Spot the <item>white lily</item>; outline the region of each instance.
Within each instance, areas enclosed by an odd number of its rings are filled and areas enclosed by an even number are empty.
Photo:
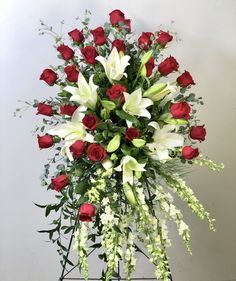
[[[91,134],[87,133],[85,128],[82,122],[82,120],[85,114],[82,112],[86,110],[86,107],[80,106],[74,113],[72,116],[71,121],[67,121],[66,123],[61,124],[50,130],[49,130],[48,134],[51,135],[55,136],[55,135],[65,140],[65,144],[63,148],[61,150],[61,154],[65,156],[65,153],[72,162],[73,158],[69,148],[75,141],[80,140],[86,141],[89,142],[93,142],[94,138]]]
[[[114,47],[111,52],[107,60],[105,58],[101,56],[97,56],[96,59],[97,60],[103,65],[105,72],[110,82],[113,83],[113,80],[117,80],[117,81],[121,80],[123,76],[127,76],[125,72],[125,68],[129,65],[128,61],[130,60],[130,56],[126,55],[122,55],[120,56],[116,48],[117,47]]]
[[[146,170],[144,168],[146,164],[142,164],[138,163],[136,159],[132,157],[127,155],[122,158],[119,166],[115,168],[113,168],[117,171],[123,171],[123,184],[129,183],[132,185],[133,185],[134,179],[133,172],[135,171],[139,172],[144,171]]]
[[[78,77],[78,79],[77,83],[78,87],[68,86],[65,87],[64,90],[72,94],[70,101],[75,101],[82,105],[83,105],[93,110],[95,109],[97,101],[97,90],[98,86],[93,83],[93,79],[94,75],[92,75],[89,79],[89,85],[87,82],[85,78],[81,72]]]
[[[153,103],[153,101],[151,99],[142,97],[142,94],[141,87],[130,94],[126,93],[124,93],[125,98],[125,102],[123,106],[123,110],[128,113],[132,115],[147,117],[149,119],[151,118],[151,114],[150,113],[146,108],[152,105]]]
[[[168,149],[174,149],[175,147],[179,147],[183,146],[184,142],[184,138],[182,135],[175,133],[171,132],[177,127],[174,125],[165,125],[161,130],[157,122],[152,122],[148,124],[156,129],[155,130],[153,137],[154,141],[155,142],[147,144],[148,148],[150,149],[152,154],[151,155],[153,159],[158,160],[167,160],[171,157],[169,157]]]

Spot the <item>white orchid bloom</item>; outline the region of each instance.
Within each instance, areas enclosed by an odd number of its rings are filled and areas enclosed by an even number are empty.
[[[156,129],[155,130],[153,137],[154,141],[155,142],[147,144],[148,147],[151,151],[151,157],[156,160],[167,160],[170,158],[168,153],[168,149],[174,149],[175,147],[179,147],[183,146],[184,142],[184,138],[182,135],[175,133],[171,132],[177,127],[174,125],[165,125],[161,130],[157,122],[152,122],[148,124]]]
[[[123,184],[129,183],[132,185],[133,185],[134,179],[133,172],[136,171],[138,172],[145,171],[144,166],[147,164],[142,164],[138,163],[136,159],[132,157],[127,155],[122,158],[119,166],[114,169],[117,171],[123,171]]]
[[[89,142],[93,142],[94,138],[91,134],[87,133],[87,132],[82,122],[82,120],[85,114],[82,112],[86,110],[86,107],[80,106],[74,113],[72,116],[71,121],[67,121],[66,123],[61,124],[50,130],[49,130],[48,134],[55,136],[55,135],[65,140],[65,144],[61,151],[62,156],[63,155],[67,155],[70,161],[72,161],[73,157],[71,153],[69,148],[75,141],[80,140],[86,141]]]
[[[113,83],[113,80],[117,80],[117,81],[121,80],[123,76],[127,76],[125,72],[125,68],[129,65],[128,61],[130,60],[130,56],[126,55],[122,55],[120,56],[116,48],[117,47],[114,47],[111,52],[107,60],[105,58],[101,56],[97,56],[96,59],[97,60],[103,65],[105,72],[110,82]]]
[[[98,86],[93,83],[93,79],[94,75],[91,76],[89,80],[89,85],[87,82],[85,78],[81,72],[78,77],[78,79],[77,83],[78,87],[68,86],[65,87],[64,90],[72,94],[70,101],[74,101],[91,109],[94,110],[96,106],[97,100],[97,90]]]
[[[124,93],[125,98],[125,102],[123,106],[123,110],[129,114],[139,116],[146,117],[149,119],[151,118],[151,114],[150,113],[146,108],[152,105],[153,103],[153,101],[151,99],[142,97],[142,94],[141,87],[130,94],[126,93]]]

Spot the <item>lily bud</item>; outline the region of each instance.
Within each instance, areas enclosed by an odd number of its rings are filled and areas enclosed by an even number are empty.
[[[167,119],[164,121],[168,124],[173,125],[184,125],[188,124],[188,121],[184,119],[179,119],[169,118],[171,119]]]
[[[139,148],[144,146],[146,142],[145,140],[138,138],[137,139],[133,139],[132,142],[135,147]]]
[[[112,152],[113,152],[119,148],[120,144],[121,138],[119,134],[118,134],[116,135],[115,135],[111,141],[109,143],[107,147],[107,152],[111,153]]]
[[[139,171],[135,171],[135,177],[138,179],[140,179],[142,175],[143,174]]]
[[[108,110],[112,110],[116,108],[116,106],[114,102],[106,100],[101,100],[101,103],[104,108]]]
[[[123,187],[124,193],[127,199],[131,205],[137,205],[137,202],[133,191],[131,186],[127,183],[123,185]]]
[[[153,95],[162,91],[166,88],[167,84],[168,83],[157,83],[159,84],[155,84],[149,88],[149,89],[145,91],[143,96],[146,97],[152,96]]]
[[[152,56],[153,52],[153,50],[151,50],[147,52],[142,56],[141,60],[141,64],[144,65],[147,63]]]

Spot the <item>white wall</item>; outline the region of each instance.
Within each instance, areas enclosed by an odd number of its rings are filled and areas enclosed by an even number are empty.
[[[65,19],[68,32],[75,25],[75,16],[82,15],[86,7],[94,13],[92,23],[94,27],[101,24],[108,19],[108,12],[116,8],[123,10],[133,20],[132,28],[138,32],[156,30],[161,23],[167,28],[171,20],[175,21],[174,29],[178,31],[182,42],[172,44],[172,48],[168,49],[179,61],[182,69],[188,69],[192,74],[197,84],[195,88],[196,93],[204,97],[205,105],[199,112],[202,121],[207,127],[207,141],[201,145],[201,151],[217,162],[223,161],[226,167],[223,173],[215,174],[205,169],[198,168],[188,177],[188,181],[203,203],[217,220],[217,232],[213,233],[208,230],[206,223],[198,221],[181,202],[186,218],[192,229],[192,239],[193,257],[187,254],[173,226],[171,226],[172,231],[173,245],[169,252],[174,281],[217,281],[236,280],[236,229],[235,162],[236,156],[235,151],[236,129],[235,122],[236,94],[235,90],[236,68],[236,0],[144,0],[117,1],[47,0],[36,1],[24,0],[0,0],[0,32],[1,36],[0,51],[1,113],[0,179],[1,183],[0,204],[1,223],[0,228],[0,281],[56,281],[60,271],[56,250],[49,244],[44,242],[46,237],[37,233],[36,230],[47,227],[47,223],[40,209],[34,207],[33,202],[51,202],[53,195],[40,187],[39,176],[49,152],[40,152],[35,139],[30,133],[40,118],[35,116],[33,111],[27,112],[22,120],[13,118],[13,110],[19,106],[15,100],[31,100],[36,97],[39,99],[50,95],[55,97],[55,89],[48,87],[38,79],[41,70],[51,64],[57,63],[56,55],[51,45],[51,38],[38,36],[39,18],[59,29],[60,19]],[[149,275],[150,268],[140,260],[138,274]]]

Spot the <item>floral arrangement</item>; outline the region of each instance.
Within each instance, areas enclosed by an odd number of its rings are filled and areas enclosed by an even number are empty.
[[[182,177],[188,167],[195,164],[208,166],[211,170],[218,171],[223,168],[223,164],[217,165],[199,153],[198,143],[205,141],[206,129],[196,117],[196,105],[203,104],[202,98],[195,95],[191,89],[195,83],[189,71],[179,71],[179,64],[173,56],[164,58],[162,53],[174,38],[170,31],[143,32],[137,41],[131,31],[131,21],[119,10],[114,10],[109,14],[111,22],[90,30],[90,12],[86,11],[85,17],[81,22],[82,27],[69,32],[66,38],[54,32],[52,28],[41,22],[40,32],[53,34],[60,64],[43,70],[40,78],[50,86],[56,85],[58,89],[57,96],[40,101],[35,100],[33,105],[37,110],[37,114],[45,116],[42,126],[38,126],[36,131],[41,131],[37,138],[40,149],[53,148],[56,154],[45,166],[42,183],[50,192],[55,192],[56,203],[38,206],[45,209],[46,217],[53,211],[59,214],[59,218],[52,221],[53,229],[39,231],[48,233],[51,241],[57,243],[62,265],[66,263],[72,264],[68,257],[68,250],[62,242],[65,234],[74,237],[74,247],[79,257],[79,266],[86,281],[89,277],[87,257],[89,248],[102,248],[102,253],[97,256],[107,264],[101,278],[106,281],[118,276],[117,269],[119,261],[123,262],[127,280],[131,280],[131,275],[135,268],[137,251],[144,253],[155,267],[156,278],[162,280],[172,280],[166,250],[171,244],[166,223],[169,219],[174,222],[187,249],[191,254],[189,226],[184,222],[182,213],[174,203],[174,196],[177,196],[188,204],[189,208],[201,219],[206,219],[209,223],[210,229],[214,230],[214,221],[195,196]],[[142,242],[146,247],[147,255],[138,246],[137,241]],[[173,78],[175,72],[177,77]]]

